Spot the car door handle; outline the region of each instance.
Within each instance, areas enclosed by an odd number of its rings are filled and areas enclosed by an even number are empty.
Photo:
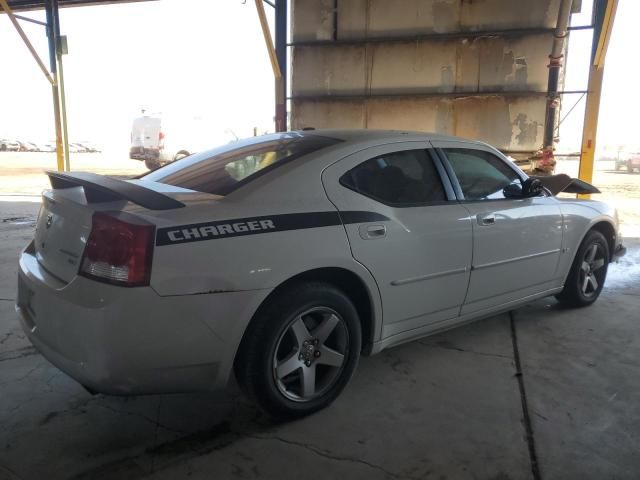
[[[478,224],[483,226],[487,226],[494,225],[496,222],[496,218],[495,214],[487,214],[483,215],[478,215],[477,220]]]
[[[386,234],[386,226],[377,224],[373,225],[369,224],[370,225],[364,225],[360,226],[359,230],[360,236],[364,239],[370,239],[383,238]]]

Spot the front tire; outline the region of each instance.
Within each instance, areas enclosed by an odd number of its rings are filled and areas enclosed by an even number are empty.
[[[601,293],[606,278],[610,256],[608,243],[603,234],[595,230],[591,230],[586,236],[579,248],[573,263],[563,290],[555,297],[563,304],[570,307],[585,307],[595,302]]]
[[[176,161],[186,157],[190,155],[190,153],[186,151],[182,150],[178,152],[177,152],[174,158],[174,161]]]
[[[268,415],[278,418],[295,418],[305,416],[324,408],[334,401],[349,381],[357,366],[361,348],[361,328],[357,312],[353,304],[343,292],[329,284],[316,282],[293,285],[284,290],[258,312],[245,333],[236,361],[235,370],[240,385]]]

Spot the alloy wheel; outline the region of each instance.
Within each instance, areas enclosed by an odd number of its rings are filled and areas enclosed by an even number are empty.
[[[598,293],[600,287],[604,281],[604,276],[607,271],[603,268],[606,262],[604,249],[597,243],[593,243],[585,252],[580,268],[579,285],[582,293],[586,298],[590,298]]]
[[[272,361],[274,379],[279,392],[290,400],[304,402],[317,398],[329,390],[339,378],[348,355],[349,341],[349,333],[344,319],[335,311],[327,307],[316,307],[300,314],[290,322],[278,339]]]

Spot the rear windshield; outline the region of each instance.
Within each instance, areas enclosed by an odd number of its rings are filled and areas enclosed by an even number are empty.
[[[340,142],[338,139],[297,133],[267,136],[264,141],[239,142],[238,146],[228,146],[218,149],[195,154],[167,165],[144,176],[143,179],[198,191],[220,195],[226,195],[264,173],[303,156]]]

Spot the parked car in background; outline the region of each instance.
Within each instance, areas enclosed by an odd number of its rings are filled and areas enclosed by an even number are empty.
[[[90,173],[49,172],[52,189],[45,191],[34,237],[19,259],[17,307],[24,331],[36,348],[50,361],[92,391],[123,395],[204,391],[225,388],[235,374],[241,386],[269,413],[278,417],[300,417],[330,405],[348,383],[362,354],[374,354],[390,347],[501,312],[553,294],[565,306],[584,307],[596,302],[605,282],[609,262],[624,254],[615,209],[601,201],[554,197],[554,193],[571,187],[574,193],[598,192],[593,186],[567,176],[529,177],[497,150],[480,142],[451,137],[409,132],[319,130],[291,132],[255,137],[198,153],[128,182]]]
[[[618,157],[615,162],[615,169],[618,170],[622,168],[627,170],[629,173],[633,173],[636,170],[640,171],[640,152],[635,152],[633,153],[620,153]]]
[[[14,140],[4,139],[0,141],[0,151],[10,151],[15,152],[20,151],[20,143]]]
[[[99,148],[89,142],[83,141],[81,142],[75,142],[79,149],[80,147],[84,152],[91,153],[100,153],[101,151]]]
[[[43,144],[39,146],[41,152],[55,152],[56,150],[56,143],[54,142],[49,142]]]
[[[39,149],[38,145],[33,142],[21,142],[25,150],[24,151],[33,152],[37,152],[40,150]]]

